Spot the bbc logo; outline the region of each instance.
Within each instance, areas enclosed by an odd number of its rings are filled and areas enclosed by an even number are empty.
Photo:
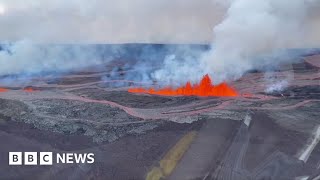
[[[39,165],[52,165],[53,163],[53,153],[51,152],[21,152],[9,152],[9,165],[38,165],[39,162]],[[56,158],[55,163],[71,164],[76,163],[76,164],[85,163],[91,164],[94,163],[95,159],[94,157],[94,153],[56,153],[55,156]]]
[[[9,152],[9,165],[23,165],[24,162],[24,165],[38,165],[38,153],[36,152],[23,152],[25,153],[19,152]],[[52,165],[52,152],[40,152],[39,155],[39,164],[42,165]]]

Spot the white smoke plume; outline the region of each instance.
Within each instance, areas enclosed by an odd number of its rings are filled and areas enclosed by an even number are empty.
[[[0,15],[0,40],[17,41],[27,38],[36,42],[49,43],[151,43],[209,43],[212,37],[211,28],[218,23],[222,15],[222,10],[215,6],[212,0],[157,0],[155,1],[145,0],[47,0],[0,0],[0,6],[6,11]]]
[[[284,90],[284,89],[288,87],[289,84],[288,81],[284,80],[280,80],[282,81],[274,82],[268,86],[266,90],[264,91],[267,93],[280,92]]]
[[[29,41],[20,41],[15,43],[8,43],[2,46],[2,50],[0,52],[0,76],[13,75],[29,75],[42,73],[59,72],[59,73],[68,71],[72,71],[91,66],[96,66],[103,63],[101,56],[101,52],[96,48],[90,48],[86,46],[51,45],[47,45],[36,44]]]
[[[127,76],[132,80],[153,82],[154,81],[173,85],[184,83],[189,80],[197,81],[205,74],[210,74],[215,83],[240,78],[247,70],[276,66],[292,59],[293,55],[282,50],[295,47],[306,47],[313,37],[318,37],[314,42],[319,42],[319,35],[314,36],[314,32],[319,32],[319,0],[220,0],[218,5],[211,0],[196,1],[192,0],[167,0],[159,1],[139,0],[135,1],[129,0],[96,0],[92,1],[78,0],[41,0],[0,0],[0,5],[4,10],[0,15],[0,40],[19,41],[20,42],[7,45],[0,52],[0,76],[16,74],[34,74],[54,71],[59,72],[70,71],[101,64],[113,59],[113,53],[109,54],[103,49],[85,46],[44,46],[36,43],[72,43],[76,44],[85,43],[125,43],[129,42],[166,43],[197,43],[209,42],[211,37],[208,33],[214,27],[213,36],[213,43],[209,52],[199,55],[201,51],[188,48],[189,47],[175,48],[164,55],[155,58],[156,50],[148,50],[143,54],[145,61],[138,62],[133,66],[137,73]],[[224,9],[226,9],[225,18],[221,19]],[[32,42],[18,40],[22,39],[31,39]],[[216,24],[221,20],[220,24]]]
[[[266,72],[264,75],[265,83],[266,81],[266,86],[265,93],[277,93],[281,92],[288,87],[290,83],[294,80],[294,74],[291,70],[280,73],[270,72]]]
[[[200,60],[194,59],[177,60],[173,57],[170,57],[165,60],[164,67],[153,73],[153,77],[159,81],[176,82],[182,82],[188,80],[196,81],[205,74],[211,75],[216,83],[227,80],[233,80],[239,78],[246,72],[252,69],[259,69],[277,65],[288,62],[295,58],[291,54],[283,51],[288,48],[301,47],[306,47],[310,28],[313,27],[312,20],[316,19],[317,13],[319,9],[320,0],[230,0],[228,1],[223,1],[223,5],[228,6],[227,12],[222,22],[214,27],[214,39],[212,49],[209,53],[204,54]]]

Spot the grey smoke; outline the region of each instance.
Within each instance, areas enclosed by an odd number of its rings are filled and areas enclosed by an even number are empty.
[[[236,0],[218,1],[206,0],[202,1],[186,0],[169,0],[157,1],[141,0],[137,1],[127,0],[118,1],[108,0],[95,0],[90,2],[83,0],[72,0],[68,1],[60,0],[45,0],[41,1],[33,0],[0,0],[0,4],[5,4],[8,8],[5,14],[0,16],[0,39],[5,40],[18,40],[26,38],[33,41],[20,41],[5,46],[5,50],[0,51],[0,76],[4,75],[19,74],[30,75],[53,71],[58,73],[78,70],[90,66],[97,66],[118,58],[115,54],[126,52],[125,48],[110,48],[118,53],[108,51],[104,48],[81,46],[43,46],[37,42],[66,42],[79,43],[98,42],[102,43],[119,42],[161,42],[165,43],[204,42],[210,42],[212,37],[210,33],[214,26],[211,50],[206,52],[186,46],[175,48],[170,47],[162,55],[152,48],[147,48],[137,56],[138,63],[130,64],[135,71],[131,74],[127,74],[124,79],[151,82],[155,81],[165,84],[178,85],[189,80],[193,82],[197,81],[205,74],[210,74],[213,78],[214,83],[237,79],[250,69],[263,69],[289,62],[296,60],[297,54],[287,53],[286,48],[305,47],[317,44],[319,39],[315,39],[319,28],[319,0]],[[107,80],[118,78],[117,73],[113,73],[110,77],[103,77]],[[227,9],[223,18],[222,13],[224,9]],[[123,57],[128,59],[135,54]]]
[[[178,59],[197,59],[208,47],[204,45],[174,45],[140,44],[95,44],[78,45],[76,44],[40,44],[29,41],[20,41],[12,43],[5,43],[0,46],[0,82],[2,85],[13,84],[22,84],[29,83],[29,80],[38,77],[49,76],[54,78],[67,73],[80,71],[84,69],[93,68],[100,70],[110,70],[110,67],[114,67],[108,75],[102,78],[103,81],[111,81],[123,79],[130,81],[142,82],[146,84],[151,84],[155,81],[151,76],[152,72],[161,67],[164,59],[172,54]],[[114,83],[114,86],[124,86],[129,83]],[[121,72],[126,70],[126,74]]]
[[[204,52],[208,51],[208,45],[167,45],[162,45],[156,44],[152,45],[142,44],[138,44],[134,45],[130,45],[133,47],[124,46],[122,49],[125,53],[121,55],[124,58],[132,61],[127,61],[127,64],[120,69],[116,67],[113,69],[111,74],[103,78],[104,81],[109,81],[123,79],[136,82],[143,82],[143,84],[148,85],[156,84],[162,86],[168,85],[168,81],[161,81],[157,80],[153,77],[153,73],[158,70],[162,68],[172,60],[176,63],[183,62],[187,60],[193,61],[194,59],[198,59]],[[129,70],[121,77],[119,77],[119,70]],[[182,82],[170,82],[170,85],[176,86]],[[179,66],[178,72],[182,70],[184,66]],[[116,86],[122,86],[124,83],[117,83]],[[126,83],[127,86],[131,83]]]
[[[267,93],[281,92],[282,91],[287,87],[288,87],[289,84],[288,81],[284,80],[281,80],[277,82],[274,82],[268,86],[266,90],[264,91]]]
[[[16,41],[27,38],[36,42],[51,43],[157,43],[207,43],[211,41],[212,37],[211,31],[213,26],[218,23],[221,18],[223,11],[210,0],[157,0],[155,1],[145,0],[60,0],[0,0],[0,6],[6,6],[6,14],[0,15],[0,39],[5,40]]]
[[[63,45],[46,45],[36,44],[29,41],[21,41],[14,43],[7,43],[2,45],[2,49],[0,52],[0,76],[17,75],[23,75],[24,77],[44,73],[60,73],[73,71],[78,70],[82,68],[99,65],[106,62],[102,60],[102,56],[103,51],[98,48],[92,48],[88,46],[82,45],[73,46]]]
[[[286,89],[293,80],[294,78],[294,74],[292,70],[293,69],[291,69],[286,71],[279,73],[281,72],[266,72],[264,75],[264,79],[266,83],[266,87],[265,92],[268,93],[277,93],[281,92]]]
[[[313,20],[317,18],[319,7],[319,0],[231,0],[224,1],[223,5],[228,7],[225,17],[221,23],[214,27],[214,38],[212,51],[206,53],[199,59],[186,59],[182,61],[178,61],[172,57],[166,59],[163,67],[153,73],[153,77],[159,81],[176,82],[182,82],[187,80],[198,81],[201,76],[205,74],[211,75],[216,83],[227,80],[234,80],[239,78],[246,72],[253,69],[266,68],[270,66],[274,66],[296,60],[296,56],[286,52],[286,48],[301,47],[306,47],[308,44],[308,32],[311,32],[310,27],[313,27]]]

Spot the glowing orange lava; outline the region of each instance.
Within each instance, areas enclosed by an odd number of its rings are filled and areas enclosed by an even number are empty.
[[[180,87],[176,89],[174,89],[170,87],[163,88],[157,90],[153,88],[148,89],[140,88],[132,88],[128,89],[128,92],[135,93],[145,93],[158,95],[171,96],[183,95],[186,96],[226,96],[224,97],[233,96],[238,96],[238,93],[226,83],[222,83],[216,86],[212,85],[212,82],[209,76],[210,75],[205,75],[202,79],[200,83],[201,84],[197,84],[191,85],[190,81],[189,83],[188,81],[185,86]]]
[[[26,92],[31,92],[29,93],[34,92],[39,91],[37,90],[36,90],[30,87],[26,87],[28,88],[24,88],[23,91]]]
[[[4,88],[0,88],[0,94],[1,92],[5,92],[10,91],[8,89]]]

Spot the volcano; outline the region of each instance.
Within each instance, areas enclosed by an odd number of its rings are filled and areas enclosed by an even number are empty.
[[[156,90],[153,88],[146,89],[142,88],[132,88],[128,89],[128,92],[135,93],[142,93],[158,95],[169,96],[180,96],[178,95],[187,96],[214,96],[227,97],[231,97],[238,96],[238,94],[236,90],[231,87],[226,83],[225,82],[218,85],[213,85],[210,77],[207,73],[202,79],[199,84],[195,84],[193,85],[192,86],[190,82],[188,82],[183,86],[176,89],[174,89],[171,87],[167,87],[160,89]]]
[[[134,46],[132,51],[126,50],[123,58],[111,60],[103,66],[91,67],[64,74],[31,76],[21,78],[0,76],[0,142],[3,144],[0,149],[0,179],[152,179],[160,174],[164,179],[220,179],[233,176],[230,180],[247,179],[300,179],[301,175],[308,175],[311,179],[319,174],[320,130],[320,90],[319,86],[320,54],[308,55],[302,58],[302,62],[280,66],[273,74],[271,83],[266,76],[266,72],[255,70],[247,72],[239,80],[218,84],[215,76],[200,74],[199,82],[187,81],[179,86],[146,86],[150,81],[143,82],[139,75],[141,70],[136,68],[142,61],[136,57],[145,48]],[[47,151],[55,153],[95,153],[97,162],[93,164],[67,164],[53,163],[51,167],[34,166],[32,170],[21,167],[17,172],[15,166],[8,166],[8,152],[27,152],[32,151],[38,152]],[[280,91],[266,92],[266,88],[276,85],[288,77],[288,85]],[[169,53],[162,51],[157,44],[155,51],[164,56]],[[157,60],[166,58],[157,54]],[[151,73],[159,67],[152,67]]]

